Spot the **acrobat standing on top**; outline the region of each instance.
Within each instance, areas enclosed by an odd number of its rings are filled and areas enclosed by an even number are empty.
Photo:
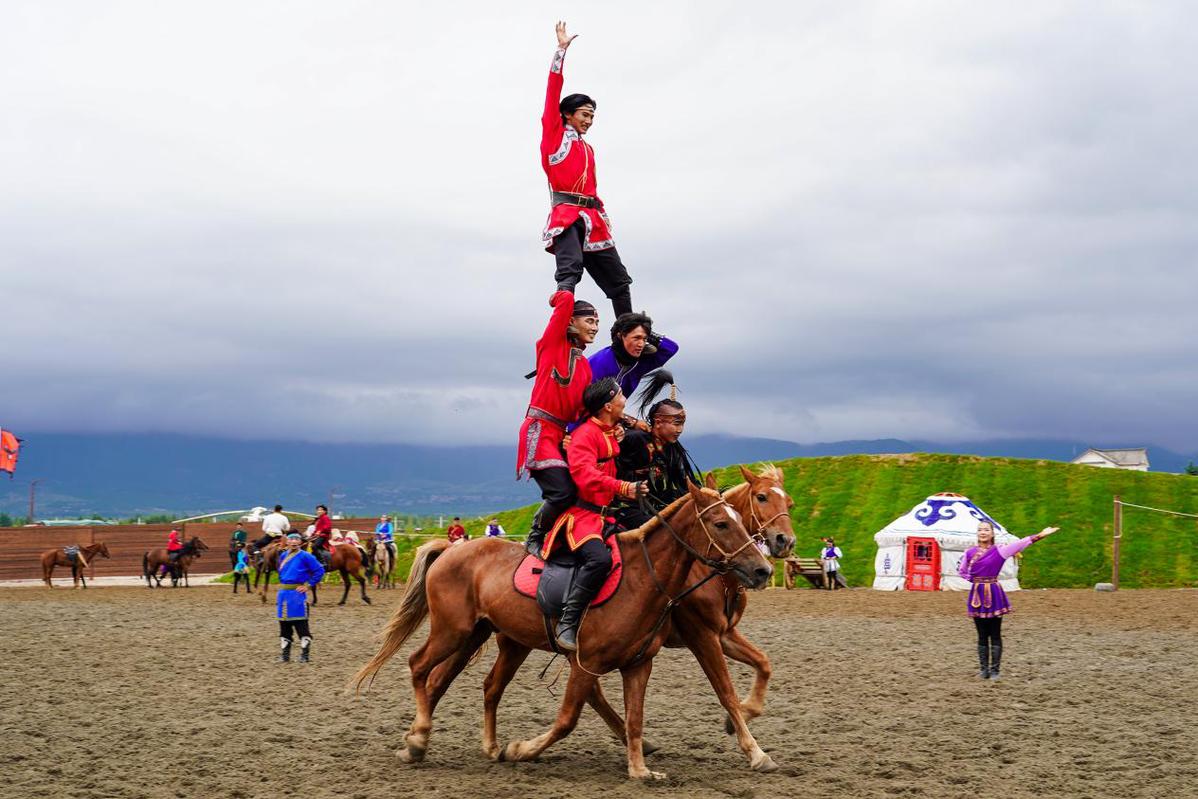
[[[556,258],[555,279],[559,290],[573,293],[585,270],[611,301],[615,318],[633,311],[629,285],[632,281],[617,251],[603,203],[598,197],[594,151],[583,138],[594,122],[596,102],[586,94],[573,94],[560,98],[564,82],[563,69],[566,52],[575,37],[568,35],[565,22],[558,22],[556,28],[558,45],[551,64],[542,123],[541,160],[550,188],[551,209],[543,234],[545,246]]]

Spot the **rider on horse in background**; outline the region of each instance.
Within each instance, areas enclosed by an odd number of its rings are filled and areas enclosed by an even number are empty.
[[[616,249],[602,201],[598,198],[594,151],[583,138],[593,123],[597,103],[585,94],[573,94],[561,99],[564,78],[562,73],[566,51],[575,37],[569,36],[564,21],[556,25],[558,46],[551,63],[542,122],[541,161],[550,189],[551,209],[542,237],[547,250],[554,254],[556,262],[555,278],[558,290],[573,293],[585,270],[610,300],[616,317],[633,310],[629,286],[632,281]]]
[[[658,370],[642,392],[640,412],[649,422],[648,433],[639,429],[629,431],[621,443],[617,462],[617,477],[630,481],[647,481],[649,489],[649,503],[654,509],[659,510],[687,493],[687,482],[702,484],[689,454],[679,441],[686,421],[685,409],[677,399],[672,375],[668,371]],[[613,505],[613,514],[624,529],[636,529],[653,517],[641,508],[640,503],[618,500]],[[670,397],[651,404],[666,384],[671,387]]]
[[[264,517],[262,521],[263,536],[253,543],[255,550],[262,550],[291,530],[290,520],[282,512],[283,508],[282,504],[275,504],[273,512]]]
[[[167,550],[170,562],[173,565],[179,558],[184,546],[181,540],[179,531],[176,529],[172,529],[169,534],[168,539]]]
[[[391,556],[392,563],[395,563],[397,559],[397,551],[393,535],[394,535],[393,526],[387,514],[380,516],[380,520],[375,529],[375,541],[384,543],[389,551]]]
[[[326,506],[322,504],[316,507],[316,516],[314,522],[314,530],[310,542],[312,553],[320,560],[323,567],[327,568],[331,552],[331,548],[329,542],[332,534],[333,526]]]
[[[568,427],[583,415],[583,392],[591,382],[590,364],[583,355],[583,349],[593,341],[598,332],[599,318],[595,307],[587,301],[576,300],[569,291],[558,291],[551,296],[549,301],[553,311],[543,334],[536,344],[536,378],[518,443],[517,480],[529,473],[541,489],[543,503],[533,519],[526,546],[529,552],[535,554],[540,548],[546,532],[560,515],[572,506],[577,493],[561,447]]]
[[[590,417],[572,434],[567,450],[570,474],[577,486],[578,497],[572,508],[561,515],[547,537],[540,553],[543,559],[565,555],[572,557],[579,567],[555,630],[556,645],[562,650],[573,651],[577,650],[577,632],[583,613],[604,583],[612,567],[612,555],[604,539],[608,506],[617,495],[634,501],[648,492],[646,483],[622,481],[616,478],[616,458],[620,450],[618,440],[623,431],[619,425],[626,401],[615,379],[607,378],[590,385],[584,395],[584,405]]]

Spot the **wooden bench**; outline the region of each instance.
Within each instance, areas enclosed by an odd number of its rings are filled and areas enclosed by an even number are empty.
[[[794,587],[795,576],[801,576],[807,579],[813,587],[822,589],[827,587],[825,572],[818,558],[792,558],[785,559],[783,579],[784,587],[789,590]]]

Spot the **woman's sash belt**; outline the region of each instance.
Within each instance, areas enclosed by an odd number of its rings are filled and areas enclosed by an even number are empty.
[[[278,590],[298,590],[300,586],[306,584],[290,584],[292,583],[282,584],[282,583],[278,585]]]

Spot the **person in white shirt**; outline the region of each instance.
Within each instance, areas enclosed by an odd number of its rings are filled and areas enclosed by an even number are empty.
[[[821,553],[820,559],[825,575],[825,586],[830,590],[847,587],[847,583],[839,573],[839,558],[844,557],[841,549],[835,545],[835,540],[831,537],[821,538],[824,543],[824,547]]]
[[[283,507],[276,503],[273,512],[264,517],[262,523],[263,536],[254,543],[254,548],[261,550],[291,530],[290,520],[282,513]]]

